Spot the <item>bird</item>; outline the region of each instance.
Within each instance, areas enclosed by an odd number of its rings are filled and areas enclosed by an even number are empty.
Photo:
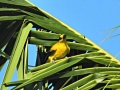
[[[50,62],[55,63],[55,61],[63,58],[68,54],[70,53],[70,48],[67,43],[66,36],[65,34],[61,34],[59,37],[59,41],[52,46],[49,51],[51,54],[52,55],[49,55],[46,63]]]

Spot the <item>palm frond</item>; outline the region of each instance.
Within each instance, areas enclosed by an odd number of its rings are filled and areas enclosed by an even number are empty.
[[[48,13],[38,8],[37,7],[26,0],[11,0],[13,1],[5,0],[1,0],[0,3],[0,44],[0,55],[0,68],[1,70],[7,60],[9,60],[9,63],[7,67],[6,71],[0,90],[7,90],[9,86],[13,86],[15,87],[11,90],[16,90],[20,89],[25,90],[38,90],[38,89],[42,90],[54,88],[54,90],[72,90],[70,89],[77,90],[88,90],[115,89],[119,89],[119,82],[120,74],[119,76],[120,67],[120,63],[117,59],[90,40],[83,35],[79,33],[75,30],[62,22]],[[57,42],[60,34],[66,34],[67,36],[67,42],[71,49],[69,55],[68,53],[67,58],[62,58],[64,59],[57,60],[55,64],[51,63],[44,63],[44,59],[45,59],[47,55],[47,51],[49,50],[51,46]],[[28,65],[29,57],[28,59],[29,50],[28,45],[36,45],[36,54],[35,63],[34,67],[28,68],[32,65]],[[18,80],[14,81],[11,80],[13,75],[16,68],[17,68],[18,78]],[[109,35],[116,30],[119,26],[114,29],[113,30]]]

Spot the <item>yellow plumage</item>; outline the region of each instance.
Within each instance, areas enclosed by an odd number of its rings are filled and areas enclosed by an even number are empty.
[[[59,41],[51,47],[50,52],[52,52],[52,53],[48,58],[47,62],[52,62],[56,60],[64,58],[70,51],[70,48],[67,43],[66,39],[66,35],[62,34],[61,36],[60,34]]]

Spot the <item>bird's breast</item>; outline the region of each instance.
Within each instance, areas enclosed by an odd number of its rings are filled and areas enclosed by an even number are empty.
[[[54,55],[54,59],[60,59],[65,57],[68,51],[68,47],[64,44],[60,44],[58,47],[58,48],[55,53]]]

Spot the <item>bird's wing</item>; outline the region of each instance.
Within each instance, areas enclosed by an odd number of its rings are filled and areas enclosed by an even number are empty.
[[[45,64],[49,56],[54,55],[54,54],[56,51],[58,47],[58,46],[57,42],[56,45],[55,43],[47,53],[46,57],[44,61]]]
[[[59,45],[58,43],[57,43],[53,45],[49,51],[50,52],[56,51],[58,49]]]
[[[47,52],[46,58],[45,56],[44,63],[48,62],[47,61],[49,56],[54,55],[54,53],[57,51],[55,50],[52,51],[50,52],[51,51]]]

